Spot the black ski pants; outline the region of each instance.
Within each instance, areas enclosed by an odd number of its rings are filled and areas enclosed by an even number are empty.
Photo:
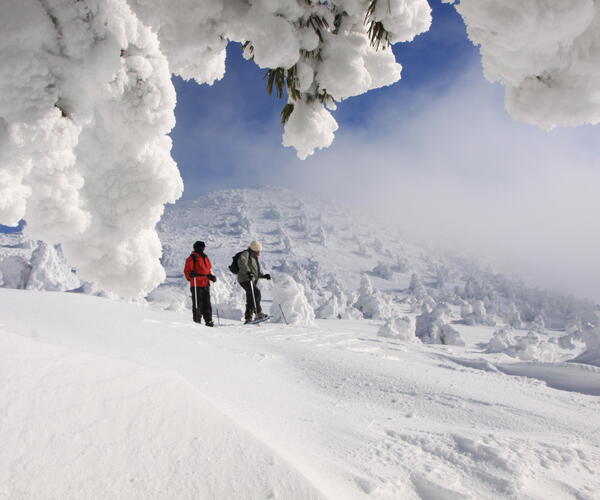
[[[246,304],[245,319],[251,319],[254,312],[258,313],[262,313],[261,302],[261,293],[255,282],[248,281],[240,283],[246,294]],[[254,300],[256,301],[256,312],[254,306]],[[254,299],[252,294],[252,288],[254,291]]]
[[[194,287],[190,287],[192,298],[192,304],[193,318],[194,322],[201,323],[202,316],[204,319],[205,323],[212,323],[212,310],[210,296],[210,287]]]

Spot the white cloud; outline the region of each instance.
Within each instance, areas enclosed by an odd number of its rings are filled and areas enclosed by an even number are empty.
[[[490,258],[513,271],[540,284],[600,299],[600,237],[597,220],[600,209],[600,148],[594,139],[598,133],[598,127],[556,130],[550,133],[511,121],[503,108],[501,89],[484,81],[479,68],[471,68],[444,94],[423,91],[413,96],[409,114],[403,110],[406,100],[381,102],[372,110],[366,125],[359,127],[344,126],[334,147],[279,177],[282,182],[330,196],[334,193],[355,205],[385,210],[388,219],[395,218],[406,233],[428,242]]]

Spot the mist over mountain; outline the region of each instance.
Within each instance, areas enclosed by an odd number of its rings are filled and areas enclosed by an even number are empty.
[[[303,286],[307,297],[318,318],[366,316],[355,305],[361,286],[361,278],[367,279],[390,305],[388,316],[396,308],[409,304],[414,311],[433,310],[439,304],[455,308],[460,319],[467,322],[495,325],[507,324],[519,328],[581,329],[583,325],[596,325],[597,319],[592,301],[536,288],[485,264],[485,256],[478,260],[436,251],[407,241],[396,228],[393,213],[388,221],[380,221],[333,201],[324,201],[286,189],[270,187],[218,191],[196,199],[168,206],[157,228],[164,248],[162,261],[169,277],[162,288],[180,285],[182,264],[190,252],[194,241],[204,240],[216,272],[233,296],[236,286],[227,267],[235,253],[246,248],[250,241],[257,239],[264,245],[261,260],[263,267],[273,273],[275,281],[278,274],[288,275]]]

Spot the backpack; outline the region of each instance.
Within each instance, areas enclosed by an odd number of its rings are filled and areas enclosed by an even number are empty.
[[[233,256],[231,265],[229,266],[229,270],[234,274],[238,274],[239,272],[239,267],[238,262],[237,262],[240,255],[246,251],[247,250],[244,250],[237,253]]]

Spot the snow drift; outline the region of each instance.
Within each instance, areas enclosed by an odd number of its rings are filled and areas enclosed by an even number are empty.
[[[324,499],[365,500],[494,498],[596,499],[600,483],[600,441],[597,421],[600,368],[573,363],[497,363],[496,354],[482,353],[475,345],[483,339],[481,327],[460,325],[466,347],[431,345],[378,336],[377,320],[350,321],[318,320],[313,327],[273,324],[246,326],[230,321],[215,329],[191,323],[189,312],[159,311],[141,305],[71,293],[0,289],[0,412],[0,496],[4,498],[191,498],[251,500],[273,498],[289,500]]]

